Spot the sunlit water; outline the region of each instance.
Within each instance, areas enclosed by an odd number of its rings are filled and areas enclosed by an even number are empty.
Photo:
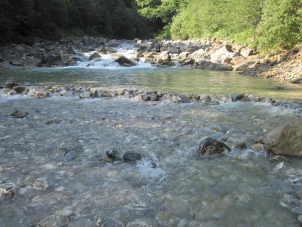
[[[302,159],[285,157],[278,161],[248,149],[240,150],[233,149],[229,154],[207,158],[200,157],[197,152],[199,143],[204,136],[219,139],[231,137],[245,137],[249,144],[264,133],[288,121],[301,119],[293,110],[280,108],[261,103],[250,103],[240,102],[209,106],[196,103],[180,104],[168,102],[145,102],[122,98],[110,98],[80,99],[76,97],[54,97],[40,100],[24,96],[0,97],[0,179],[2,183],[14,183],[16,195],[13,200],[0,200],[0,226],[31,226],[51,215],[56,215],[61,226],[100,226],[108,220],[113,219],[129,226],[291,226],[298,226],[297,217],[279,203],[288,195],[292,196],[302,184],[290,182],[284,171],[290,168],[299,169],[302,165]],[[85,68],[80,66],[67,68],[0,71],[0,82],[13,81],[23,85],[58,85],[73,84],[88,87],[135,88],[147,90],[175,91],[180,93],[211,94],[227,94],[248,93],[276,98],[301,100],[301,86],[281,82],[245,77],[229,72],[218,72],[197,70],[167,69],[149,67],[123,68],[118,66]],[[143,159],[135,163],[128,163],[117,161],[111,164],[103,162],[100,158],[106,158],[106,149],[117,148],[120,159],[127,150],[143,154]],[[25,118],[17,118],[10,116],[17,108],[29,112]],[[36,181],[47,182],[47,186],[38,191]],[[76,155],[71,159],[66,159],[66,154],[72,150]],[[284,169],[277,171],[276,166],[281,160],[284,164]],[[271,90],[277,86],[283,86],[284,90]],[[218,131],[212,128],[223,129]]]

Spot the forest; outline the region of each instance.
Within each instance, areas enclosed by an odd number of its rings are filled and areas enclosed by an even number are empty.
[[[37,37],[48,39],[57,39],[68,36],[82,36],[86,35],[93,36],[101,36],[111,38],[124,38],[131,39],[136,37],[145,38],[151,37],[155,31],[163,26],[161,20],[151,22],[137,13],[137,3],[133,0],[42,0],[0,0],[0,43],[3,44],[14,42],[25,42],[31,38]]]
[[[139,13],[145,17],[154,21],[160,18],[165,25],[157,37],[162,37],[176,39],[194,39],[204,37],[214,37],[227,38],[242,44],[247,44],[263,52],[275,50],[279,48],[287,49],[292,47],[296,44],[302,42],[302,0],[136,0],[139,6]]]
[[[24,42],[30,38],[37,37],[51,39],[57,39],[68,36],[101,36],[111,38],[124,38],[129,39],[136,38],[152,38],[195,39],[205,37],[214,37],[227,38],[243,44],[247,44],[261,51],[269,51],[280,47],[287,49],[302,41],[302,0],[109,0],[0,0],[0,41],[2,45],[13,42]]]

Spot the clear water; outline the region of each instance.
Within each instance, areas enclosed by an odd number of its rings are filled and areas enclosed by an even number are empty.
[[[211,106],[194,103],[186,104],[177,104],[166,101],[152,103],[123,98],[110,98],[80,99],[76,97],[54,97],[40,100],[24,96],[0,97],[0,186],[4,184],[14,184],[16,195],[13,200],[0,197],[0,225],[5,227],[32,226],[51,215],[56,215],[59,226],[99,226],[111,219],[117,220],[127,226],[209,226],[213,227],[226,226],[298,226],[297,217],[289,210],[295,206],[289,200],[302,185],[302,182],[291,183],[285,171],[291,168],[301,170],[302,160],[290,157],[272,158],[265,158],[264,154],[247,149],[240,150],[234,149],[227,155],[204,158],[197,154],[199,142],[205,137],[212,137],[216,139],[232,137],[245,137],[250,145],[253,141],[266,132],[286,122],[301,119],[293,110],[280,108],[261,103],[250,103],[240,102]],[[118,67],[115,63],[108,66],[113,59],[107,59],[107,67],[98,62],[92,67],[86,68],[87,62],[80,62],[77,67],[24,70],[8,70],[0,71],[0,83],[11,81],[24,85],[59,85],[72,84],[87,87],[132,88],[202,94],[228,94],[247,93],[283,99],[302,100],[301,86],[282,82],[240,76],[234,73],[172,68],[154,68],[144,64],[131,68]],[[138,152],[145,157],[136,163],[125,163],[119,160],[111,164],[103,162],[100,158],[106,158],[106,149],[117,148],[120,159],[126,151]],[[10,116],[17,109],[28,112],[27,116],[21,119]],[[65,154],[72,151],[77,153],[72,160],[66,160]],[[281,161],[285,167],[278,171],[276,167]],[[212,129],[218,127],[226,130],[217,131]],[[38,181],[45,182],[43,187],[39,186]],[[271,89],[280,85],[282,90]],[[279,205],[283,203],[288,204],[288,208]]]
[[[215,95],[222,94],[236,94],[240,93],[258,95],[273,98],[287,100],[302,100],[302,86],[298,84],[291,84],[286,82],[243,76],[233,72],[221,72],[204,70],[171,68],[156,68],[149,65],[143,69],[139,66],[133,68],[117,67],[94,67],[90,68],[82,67],[74,67],[46,69],[4,70],[0,71],[0,83],[3,84],[8,81],[15,81],[23,85],[63,85],[70,84],[79,85],[85,87],[135,88],[146,90],[151,90],[172,91],[184,94],[186,93],[193,94],[211,94]],[[284,89],[274,89],[281,86]]]

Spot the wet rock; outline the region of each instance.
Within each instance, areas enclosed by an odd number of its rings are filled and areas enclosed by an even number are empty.
[[[228,138],[227,142],[230,147],[238,149],[242,149],[247,148],[247,142],[246,138],[237,138],[232,137]]]
[[[114,147],[113,149],[108,149],[106,152],[106,154],[109,158],[116,159],[117,157],[118,152],[117,151]]]
[[[183,66],[187,65],[191,65],[194,64],[195,60],[193,59],[188,59],[184,61],[181,65]]]
[[[174,103],[178,103],[179,99],[177,95],[173,95],[175,96],[172,96],[171,101]]]
[[[41,90],[37,92],[36,91],[35,98],[40,99],[47,98],[49,96],[49,92],[42,90]]]
[[[150,101],[158,101],[158,95],[154,93],[151,93],[150,97]]]
[[[259,143],[258,144],[254,144],[250,146],[250,149],[257,152],[263,151],[265,149],[263,145],[264,144]]]
[[[244,94],[235,94],[237,95],[233,95],[232,98],[233,101],[237,101],[243,98],[244,96]]]
[[[115,220],[109,220],[105,222],[102,226],[103,227],[124,227],[124,224],[119,221]]]
[[[37,227],[58,227],[60,226],[58,222],[57,217],[55,215],[51,215],[51,216],[45,218],[39,222],[36,226]]]
[[[119,65],[128,67],[137,65],[137,63],[133,61],[132,61],[124,56],[120,56],[119,58],[114,61],[119,63]]]
[[[80,99],[86,98],[90,98],[91,97],[91,93],[87,91],[88,92],[82,92],[79,96]]]
[[[141,159],[142,157],[142,155],[138,153],[127,151],[129,152],[126,152],[123,157],[123,158],[125,162],[133,161],[137,161]]]
[[[301,152],[302,142],[302,122],[301,120],[297,120],[280,126],[276,128],[264,135],[263,140],[265,147],[269,149],[275,153],[275,154],[290,155],[302,156],[302,150]]]
[[[12,115],[16,117],[17,118],[23,118],[27,116],[28,114],[29,113],[24,111],[18,110],[16,110]]]
[[[33,183],[33,187],[38,189],[41,190],[46,190],[49,186],[47,181],[46,178],[42,177],[44,178],[39,178],[34,181]]]
[[[300,225],[301,227],[302,221],[302,215],[299,215],[297,219],[301,224]]]
[[[16,86],[20,86],[16,83],[14,82],[6,82],[5,84],[5,88],[7,88],[11,89]]]
[[[25,90],[25,87],[21,86],[14,86],[13,89],[14,90],[18,93],[20,94],[21,93]]]
[[[217,154],[221,153],[228,152],[231,150],[226,144],[220,141],[218,141],[212,138],[209,137],[200,142],[199,146],[199,150],[198,151],[200,155],[204,156]]]
[[[68,152],[64,155],[64,162],[72,161],[76,159],[77,157],[77,152],[74,150],[72,150]]]
[[[99,55],[101,54],[99,54],[96,52],[94,52],[89,58],[90,61],[96,58],[102,57]]]
[[[292,211],[293,213],[298,215],[302,215],[302,206],[301,206],[294,208]]]
[[[233,69],[233,67],[231,65],[227,64],[218,64],[215,69],[215,70],[220,71],[232,71]]]
[[[295,194],[297,198],[302,199],[302,188],[295,193]]]
[[[41,64],[39,65],[40,67],[44,66],[46,67],[50,67],[55,65],[56,66],[65,66],[66,64],[62,59],[61,54],[57,53],[56,54],[54,53],[49,53],[45,55],[42,58]]]
[[[8,184],[0,184],[0,201],[1,203],[1,198],[12,199],[15,197],[15,185],[10,183],[6,183]]]

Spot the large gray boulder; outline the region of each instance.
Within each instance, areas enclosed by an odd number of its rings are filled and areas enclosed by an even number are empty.
[[[40,64],[39,65],[40,67],[45,66],[43,67],[60,66],[65,66],[66,64],[63,60],[61,56],[61,54],[49,53],[47,54],[45,54],[42,58],[42,60]]]
[[[275,153],[276,154],[302,156],[302,120],[296,120],[298,121],[293,121],[280,126],[276,128],[264,135],[263,140],[265,147],[269,149]]]

